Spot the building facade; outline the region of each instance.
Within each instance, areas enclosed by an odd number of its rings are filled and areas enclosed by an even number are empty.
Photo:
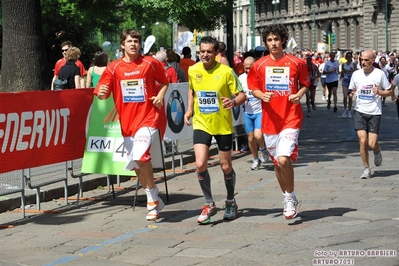
[[[394,29],[399,27],[399,1],[379,0],[235,0],[233,10],[233,23],[234,31],[233,36],[234,50],[246,51],[257,45],[250,45],[252,15],[251,10],[251,1],[254,1],[254,36],[261,36],[262,29],[267,25],[274,23],[280,23],[285,25],[289,31],[289,35],[294,38],[298,45],[296,49],[308,48],[316,50],[323,46],[323,34],[330,34],[330,46],[324,46],[326,50],[333,49],[351,50],[358,51],[365,49],[374,49],[380,51],[390,51],[398,48],[399,38]],[[226,41],[227,36],[225,24],[211,34],[220,40]],[[265,44],[261,40],[261,45]]]

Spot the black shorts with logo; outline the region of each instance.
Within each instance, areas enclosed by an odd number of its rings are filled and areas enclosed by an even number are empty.
[[[218,149],[221,151],[230,151],[232,148],[232,143],[233,137],[232,139],[232,134],[227,134],[229,135],[213,135],[218,145]],[[194,130],[193,133],[193,141],[194,145],[197,144],[204,144],[208,146],[208,148],[211,144],[212,140],[212,135],[202,130]]]
[[[355,130],[364,130],[367,132],[372,133],[379,134],[381,118],[381,115],[373,115],[365,114],[360,112],[354,111],[354,126]]]

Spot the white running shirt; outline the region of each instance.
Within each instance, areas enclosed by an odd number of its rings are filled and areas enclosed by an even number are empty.
[[[239,79],[242,85],[244,91],[247,97],[247,99],[244,104],[244,112],[248,114],[254,114],[261,113],[262,109],[261,100],[257,98],[252,95],[252,90],[249,89],[247,83],[247,75],[248,74],[244,73],[239,76]]]
[[[378,90],[385,90],[390,89],[390,84],[383,71],[375,67],[370,74],[365,74],[363,69],[356,70],[353,74],[350,83],[349,88],[356,92],[357,97],[355,105],[354,110],[365,114],[374,115],[381,115],[382,111],[381,96],[376,94],[372,90],[374,83],[378,88]]]

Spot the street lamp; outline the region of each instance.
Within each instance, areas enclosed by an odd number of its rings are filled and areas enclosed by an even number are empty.
[[[144,36],[145,30],[143,30],[142,39],[141,47],[144,49]],[[143,26],[142,24],[141,29],[145,29],[146,28],[144,24]]]
[[[156,38],[157,51],[161,50],[159,48],[159,44],[158,40],[159,38],[158,37],[160,36],[155,36]],[[159,22],[156,22],[155,25],[159,25]],[[159,32],[158,33],[157,31],[158,35],[160,35]]]
[[[313,0],[313,47],[315,52],[317,50],[316,43],[317,45],[316,40],[316,0]]]
[[[276,16],[277,10],[277,5],[281,2],[278,0],[272,0],[272,4],[274,7],[274,24],[276,24],[276,20],[277,20]]]
[[[388,0],[385,0],[385,40],[386,42],[385,47],[385,51],[388,51]]]
[[[253,47],[248,47],[248,51],[249,50],[255,47],[255,35],[254,28],[255,22],[254,17],[255,11],[254,0],[251,0],[251,18],[250,25],[251,41],[251,46]]]

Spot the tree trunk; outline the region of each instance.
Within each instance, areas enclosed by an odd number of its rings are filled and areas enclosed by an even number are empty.
[[[5,92],[40,90],[48,90],[50,86],[52,75],[47,59],[41,21],[41,5],[40,0],[2,0],[3,32],[2,66],[1,69],[1,86],[0,91]]]

